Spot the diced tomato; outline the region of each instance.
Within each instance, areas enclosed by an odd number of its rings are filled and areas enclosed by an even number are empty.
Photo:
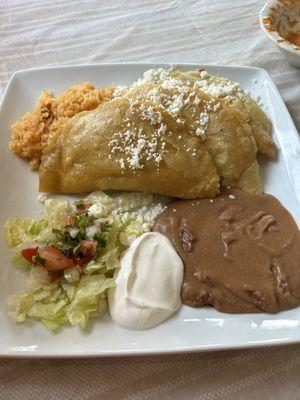
[[[69,225],[73,226],[76,225],[77,221],[77,220],[76,216],[66,215],[64,218],[64,225]]]
[[[77,263],[76,267],[80,274],[82,274],[83,271],[80,265],[78,264]]]
[[[84,265],[88,263],[93,257],[94,256],[87,256],[77,257],[73,255],[72,257],[71,257],[75,265],[83,266]]]
[[[53,282],[58,280],[60,279],[62,275],[56,272],[50,272],[49,275],[50,278]]]
[[[88,200],[83,200],[82,202],[82,206],[78,207],[77,205],[77,210],[78,214],[82,214],[87,212],[90,207],[92,203]]]
[[[95,254],[96,248],[97,250],[98,242],[95,240],[82,240],[80,243],[79,252],[83,255],[89,257],[93,257]]]
[[[44,267],[49,271],[58,271],[73,267],[74,263],[72,259],[66,256],[60,251],[56,248],[51,246],[48,246],[39,252],[39,255],[43,260],[44,258],[45,262]]]
[[[22,256],[28,261],[32,263],[34,263],[33,257],[37,256],[38,254],[38,248],[36,247],[34,248],[26,248],[21,251]]]

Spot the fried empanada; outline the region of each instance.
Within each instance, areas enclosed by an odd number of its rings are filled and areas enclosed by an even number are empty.
[[[275,146],[269,134],[269,123],[265,115],[254,101],[239,88],[237,84],[224,78],[213,77],[200,71],[183,72],[175,69],[167,70],[160,69],[147,71],[142,78],[128,88],[117,88],[114,99],[100,106],[95,110],[81,113],[68,121],[56,134],[51,145],[45,150],[40,171],[40,191],[54,193],[76,193],[101,189],[151,192],[183,198],[212,197],[218,194],[220,183],[256,193],[262,190],[256,158],[257,150],[272,157],[275,151]],[[224,93],[214,90],[215,86],[230,85],[230,90]]]
[[[229,80],[228,78],[210,75],[205,71],[198,70],[185,72],[178,69],[174,69],[170,71],[171,76],[177,79],[196,83],[196,87],[197,87],[207,94],[215,98],[221,98],[225,100],[227,104],[232,105],[244,113],[245,113],[247,121],[252,129],[252,133],[256,141],[258,152],[274,159],[276,152],[276,146],[271,137],[271,127],[268,118],[258,105],[238,84],[239,83]]]
[[[167,112],[163,108],[150,101],[139,101],[131,102],[126,97],[105,102],[93,111],[84,112],[70,119],[57,134],[56,140],[46,151],[42,159],[39,175],[40,181],[39,191],[54,193],[75,193],[110,189],[117,190],[151,192],[183,198],[213,197],[219,193],[219,177],[213,161],[203,142],[192,135]]]
[[[166,111],[175,118],[185,127],[192,136],[197,137],[202,141],[212,158],[224,185],[229,185],[235,187],[241,187],[240,180],[245,172],[256,160],[257,146],[250,127],[246,121],[243,114],[236,108],[228,105],[222,100],[213,98],[206,94],[189,83],[184,84],[181,80],[171,78],[162,82],[145,82],[135,85],[126,92],[125,96],[142,101],[149,99],[159,105],[163,106]],[[248,187],[248,191],[256,193],[258,188],[261,187],[258,169],[252,172],[252,185]]]

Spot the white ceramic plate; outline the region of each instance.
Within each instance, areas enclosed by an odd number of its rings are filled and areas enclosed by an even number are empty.
[[[113,323],[108,315],[102,319],[92,321],[89,332],[83,332],[78,328],[67,328],[58,334],[49,333],[41,324],[31,321],[26,324],[14,325],[7,319],[5,300],[7,296],[21,290],[24,282],[24,276],[10,265],[10,252],[3,239],[3,229],[1,229],[0,246],[0,356],[49,357],[70,356],[101,356],[196,351],[236,348],[300,342],[300,308],[273,315],[269,314],[252,314],[234,315],[221,313],[211,308],[202,308],[196,309],[183,306],[175,316],[158,327],[144,331],[133,331],[124,329]],[[120,84],[127,84],[138,78],[145,70],[158,66],[153,64],[109,64],[103,65],[71,66],[29,70],[18,72],[12,77],[5,92],[0,112],[0,169],[1,173],[0,220],[1,227],[6,220],[17,216],[32,217],[37,216],[40,206],[37,201],[38,176],[30,171],[26,162],[13,155],[8,149],[11,123],[33,107],[42,90],[46,88],[56,94],[77,83],[88,82],[104,87],[113,82]],[[273,134],[279,149],[278,159],[274,162],[262,158],[260,162],[265,191],[276,196],[293,215],[300,225],[300,146],[298,134],[287,110],[277,90],[266,71],[257,68],[239,67],[209,66],[201,65],[213,74],[224,75],[239,82],[243,88],[249,90],[256,96],[260,96],[273,125]],[[200,65],[181,65],[185,69],[193,69]]]

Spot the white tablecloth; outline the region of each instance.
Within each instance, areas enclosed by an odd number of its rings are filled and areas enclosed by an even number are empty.
[[[270,73],[287,105],[296,124],[300,129],[300,71],[287,64],[277,49],[260,31],[257,19],[259,10],[264,2],[260,0],[117,0],[112,1],[96,0],[0,0],[0,83],[2,93],[13,71],[30,67],[80,63],[133,61],[187,62],[262,66]],[[300,398],[300,345],[288,347],[242,351],[128,358],[71,360],[0,360],[0,400],[55,399],[73,400],[78,399],[206,399],[283,399],[288,400]]]

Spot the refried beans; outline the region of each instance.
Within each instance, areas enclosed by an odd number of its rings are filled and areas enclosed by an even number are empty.
[[[225,191],[218,198],[195,200],[176,200],[169,203],[166,210],[157,217],[153,230],[163,233],[172,241],[185,266],[184,278],[181,295],[184,304],[194,307],[209,305],[221,311],[232,313],[263,312],[273,313],[295,307],[300,304],[300,235],[299,230],[293,218],[277,199],[270,195],[259,195],[251,194],[234,189]]]

